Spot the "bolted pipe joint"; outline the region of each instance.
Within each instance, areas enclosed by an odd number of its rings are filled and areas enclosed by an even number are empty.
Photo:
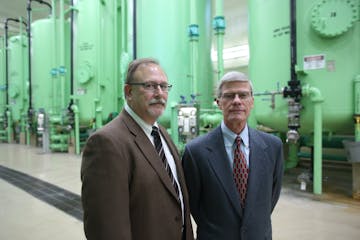
[[[289,130],[287,133],[287,137],[286,142],[296,144],[300,137],[300,135],[297,130],[299,127],[300,129],[300,114],[301,108],[302,108],[300,103],[295,101],[295,99],[291,98],[290,98],[288,102],[288,126]]]
[[[198,40],[199,36],[200,36],[199,31],[199,25],[197,24],[190,24],[188,28],[188,35],[191,41],[192,40]]]
[[[220,34],[222,34],[222,36],[225,32],[226,26],[225,17],[223,16],[215,16],[213,20],[213,28],[215,31],[215,35]]]

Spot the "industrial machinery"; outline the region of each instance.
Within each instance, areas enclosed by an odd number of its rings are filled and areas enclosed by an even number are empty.
[[[342,147],[341,139],[350,139],[360,142],[359,127],[359,104],[358,97],[359,93],[360,65],[359,43],[360,29],[359,12],[360,4],[358,0],[332,0],[280,1],[274,0],[265,2],[256,0],[249,2],[249,8],[250,76],[254,84],[255,102],[254,116],[258,124],[272,129],[283,134],[288,142],[289,154],[287,161],[287,167],[293,167],[297,164],[300,145],[311,146],[313,158],[314,193],[321,193],[321,185],[322,177],[321,173],[323,144]]]
[[[122,90],[124,73],[121,76],[121,69],[125,69],[131,58],[125,56],[127,52],[120,51],[121,46],[126,46],[126,26],[127,22],[126,15],[121,14],[126,12],[125,6],[119,5],[119,1],[114,0],[106,1],[87,1],[79,0],[74,3],[75,10],[73,27],[76,31],[73,36],[74,52],[73,56],[74,62],[73,103],[72,108],[75,113],[75,145],[78,153],[91,132],[95,131],[100,128],[108,121],[112,119],[122,107],[124,102]],[[120,66],[120,56],[123,56],[124,66]],[[126,5],[126,0],[121,2]]]
[[[14,140],[18,142],[25,143],[25,138],[27,113],[29,97],[28,92],[28,77],[29,73],[27,68],[28,64],[27,52],[28,48],[27,39],[26,35],[19,33],[21,34],[13,36],[8,39],[8,46],[7,50],[8,54],[7,68],[8,78],[8,91],[9,107],[11,110],[11,116],[12,124],[8,123],[8,127],[12,127],[14,132]]]
[[[31,24],[31,40],[30,42],[32,50],[31,55],[31,92],[32,102],[31,106],[33,118],[31,122],[33,133],[37,140],[37,144],[43,146],[45,151],[68,151],[68,144],[70,140],[71,122],[71,117],[67,108],[70,102],[70,24],[68,19],[65,15],[64,6],[60,6],[57,10],[56,5],[48,8],[51,14],[49,18],[42,19],[35,21]],[[55,11],[60,11],[58,16]]]
[[[5,39],[4,37],[0,37],[0,142],[8,140],[7,139],[7,133],[6,129],[7,129],[6,108],[6,86],[5,65]]]

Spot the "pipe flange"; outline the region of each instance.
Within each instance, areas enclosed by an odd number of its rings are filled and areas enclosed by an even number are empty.
[[[357,1],[353,0],[321,0],[314,6],[312,10],[311,23],[312,28],[321,36],[330,38],[338,36],[343,34],[353,27],[354,23],[358,20],[358,14],[359,14]]]

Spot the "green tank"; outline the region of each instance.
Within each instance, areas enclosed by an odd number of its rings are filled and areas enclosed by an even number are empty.
[[[6,106],[6,93],[7,95],[6,88],[6,80],[5,73],[6,75],[5,66],[6,68],[5,61],[5,49],[4,38],[2,37],[0,37],[0,116],[3,116]],[[0,129],[2,128],[0,125]]]
[[[213,91],[213,72],[210,54],[212,37],[211,36],[211,1],[207,0],[197,0],[195,4],[191,8],[189,0],[180,1],[168,0],[153,0],[151,1],[137,1],[136,17],[136,58],[153,57],[159,60],[167,74],[169,82],[174,85],[168,97],[168,106],[164,115],[162,116],[161,121],[164,125],[169,126],[171,114],[171,106],[180,102],[181,100],[180,96],[184,96],[188,103],[192,100],[190,95],[194,95],[202,108],[211,108],[213,103],[214,96]],[[189,34],[189,29],[190,25],[198,25],[195,29],[198,40],[197,45],[198,50],[196,62],[196,77],[191,70],[191,44]],[[196,16],[191,19],[191,11],[197,11],[192,16]]]
[[[299,132],[303,134],[313,133],[314,127],[314,101],[313,96],[308,95],[307,89],[311,89],[322,97],[322,131],[339,134],[350,134],[354,132],[353,118],[354,110],[354,81],[359,74],[360,58],[360,42],[359,0],[305,0],[296,2],[296,62],[295,71],[302,90]],[[255,107],[253,113],[258,124],[266,126],[281,132],[286,132],[288,128],[289,111],[288,106],[288,98],[283,98],[282,91],[287,86],[290,79],[291,56],[290,51],[290,0],[273,0],[267,1],[255,0],[249,2],[249,24],[250,60],[249,66],[250,77],[254,84],[255,99]]]
[[[28,49],[27,38],[23,35],[18,35],[8,38],[8,73],[9,95],[9,104],[11,108],[13,121],[17,121],[24,120],[24,116],[26,116],[28,108],[29,97],[28,96],[28,78],[29,74],[28,69]]]
[[[120,62],[119,39],[120,29],[118,29],[120,18],[120,14],[117,1],[113,0],[105,1],[93,1],[79,0],[75,6],[77,10],[75,14],[75,25],[76,33],[74,37],[74,93],[75,103],[78,107],[80,124],[90,127],[97,128],[101,127],[113,113],[119,111],[122,101],[122,85],[119,73],[120,71]]]
[[[70,101],[70,35],[69,22],[66,22],[65,27],[65,56],[66,62],[65,66],[59,66],[58,60],[58,49],[54,36],[58,39],[59,37],[59,31],[55,31],[60,27],[59,20],[56,20],[56,27],[53,19],[42,19],[33,22],[31,25],[32,40],[31,44],[32,48],[31,56],[32,78],[32,107],[38,113],[40,108],[47,112],[51,111],[53,112],[65,109]],[[59,77],[61,74],[65,74],[64,88],[63,92],[59,91],[61,87],[59,83]]]

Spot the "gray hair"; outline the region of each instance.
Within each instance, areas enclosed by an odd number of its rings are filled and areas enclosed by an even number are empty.
[[[250,86],[251,94],[252,96],[253,87],[252,83],[249,79],[247,75],[241,72],[233,71],[229,71],[231,72],[226,73],[221,79],[218,85],[216,95],[217,93],[217,97],[220,98],[222,94],[222,86],[225,84],[223,83],[232,82],[248,82]]]

